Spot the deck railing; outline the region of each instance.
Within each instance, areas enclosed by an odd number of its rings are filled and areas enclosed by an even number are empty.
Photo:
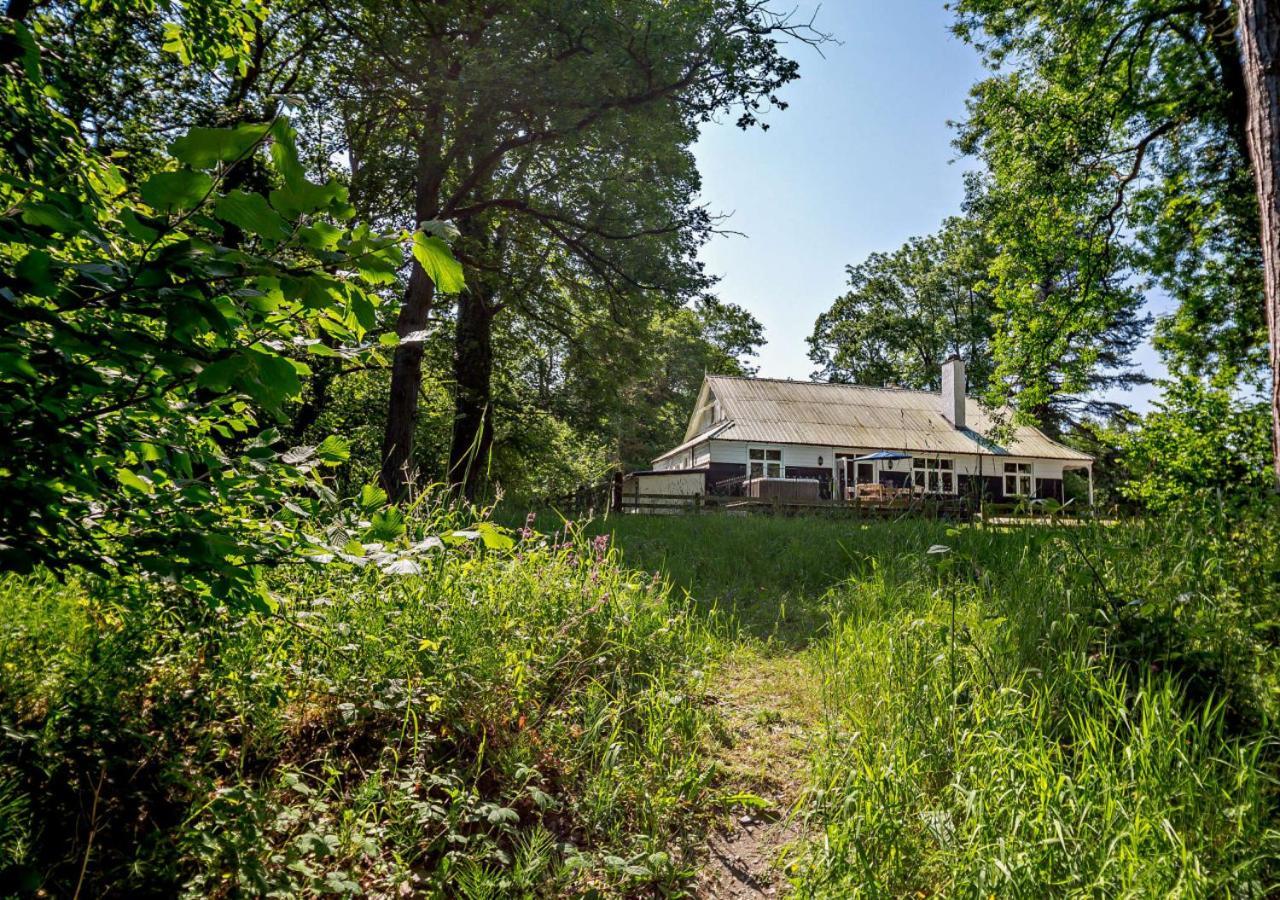
[[[623,494],[615,511],[622,513],[672,514],[731,513],[769,513],[787,515],[831,514],[861,518],[888,518],[917,515],[926,517],[965,520],[971,519],[976,508],[964,498],[903,497],[873,502],[858,499],[840,500],[736,496],[707,493],[688,495],[627,492]]]

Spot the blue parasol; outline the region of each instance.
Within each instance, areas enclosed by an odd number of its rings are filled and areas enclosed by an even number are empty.
[[[912,459],[911,455],[897,451],[884,450],[858,457],[854,461],[878,461],[889,460]]]

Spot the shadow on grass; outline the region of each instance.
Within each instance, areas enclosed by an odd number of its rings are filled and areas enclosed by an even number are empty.
[[[627,515],[596,521],[587,526],[592,533],[609,533],[626,566],[650,572],[660,572],[704,611],[714,610],[727,617],[736,635],[801,649],[820,636],[830,619],[826,598],[830,590],[852,578],[864,577],[894,556],[919,554],[946,534],[946,524],[918,521],[862,523],[846,519],[816,517],[794,518],[718,515],[690,516],[651,516]]]

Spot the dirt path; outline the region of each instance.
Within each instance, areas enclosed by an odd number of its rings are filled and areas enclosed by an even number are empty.
[[[726,728],[718,755],[730,792],[757,797],[768,804],[762,808],[748,800],[732,805],[712,832],[696,895],[703,898],[755,898],[780,896],[786,893],[785,854],[788,847],[805,835],[791,815],[804,783],[810,741],[820,717],[820,694],[802,654],[792,653],[766,657],[745,652],[722,672],[716,689]]]

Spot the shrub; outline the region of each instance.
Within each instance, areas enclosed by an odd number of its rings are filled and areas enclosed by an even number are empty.
[[[675,883],[688,869],[694,822],[705,805],[711,768],[697,751],[708,717],[698,701],[711,646],[701,626],[671,604],[663,587],[619,568],[606,543],[525,541],[515,550],[488,550],[481,531],[467,531],[455,547],[430,549],[416,557],[420,574],[398,575],[334,564],[280,574],[274,585],[280,613],[237,616],[214,610],[195,623],[144,598],[126,602],[115,584],[86,581],[63,587],[43,577],[9,578],[0,585],[0,710],[8,739],[0,747],[0,840],[16,850],[16,875],[59,895],[73,892],[84,864],[86,893],[279,894],[420,892],[484,896]]]

